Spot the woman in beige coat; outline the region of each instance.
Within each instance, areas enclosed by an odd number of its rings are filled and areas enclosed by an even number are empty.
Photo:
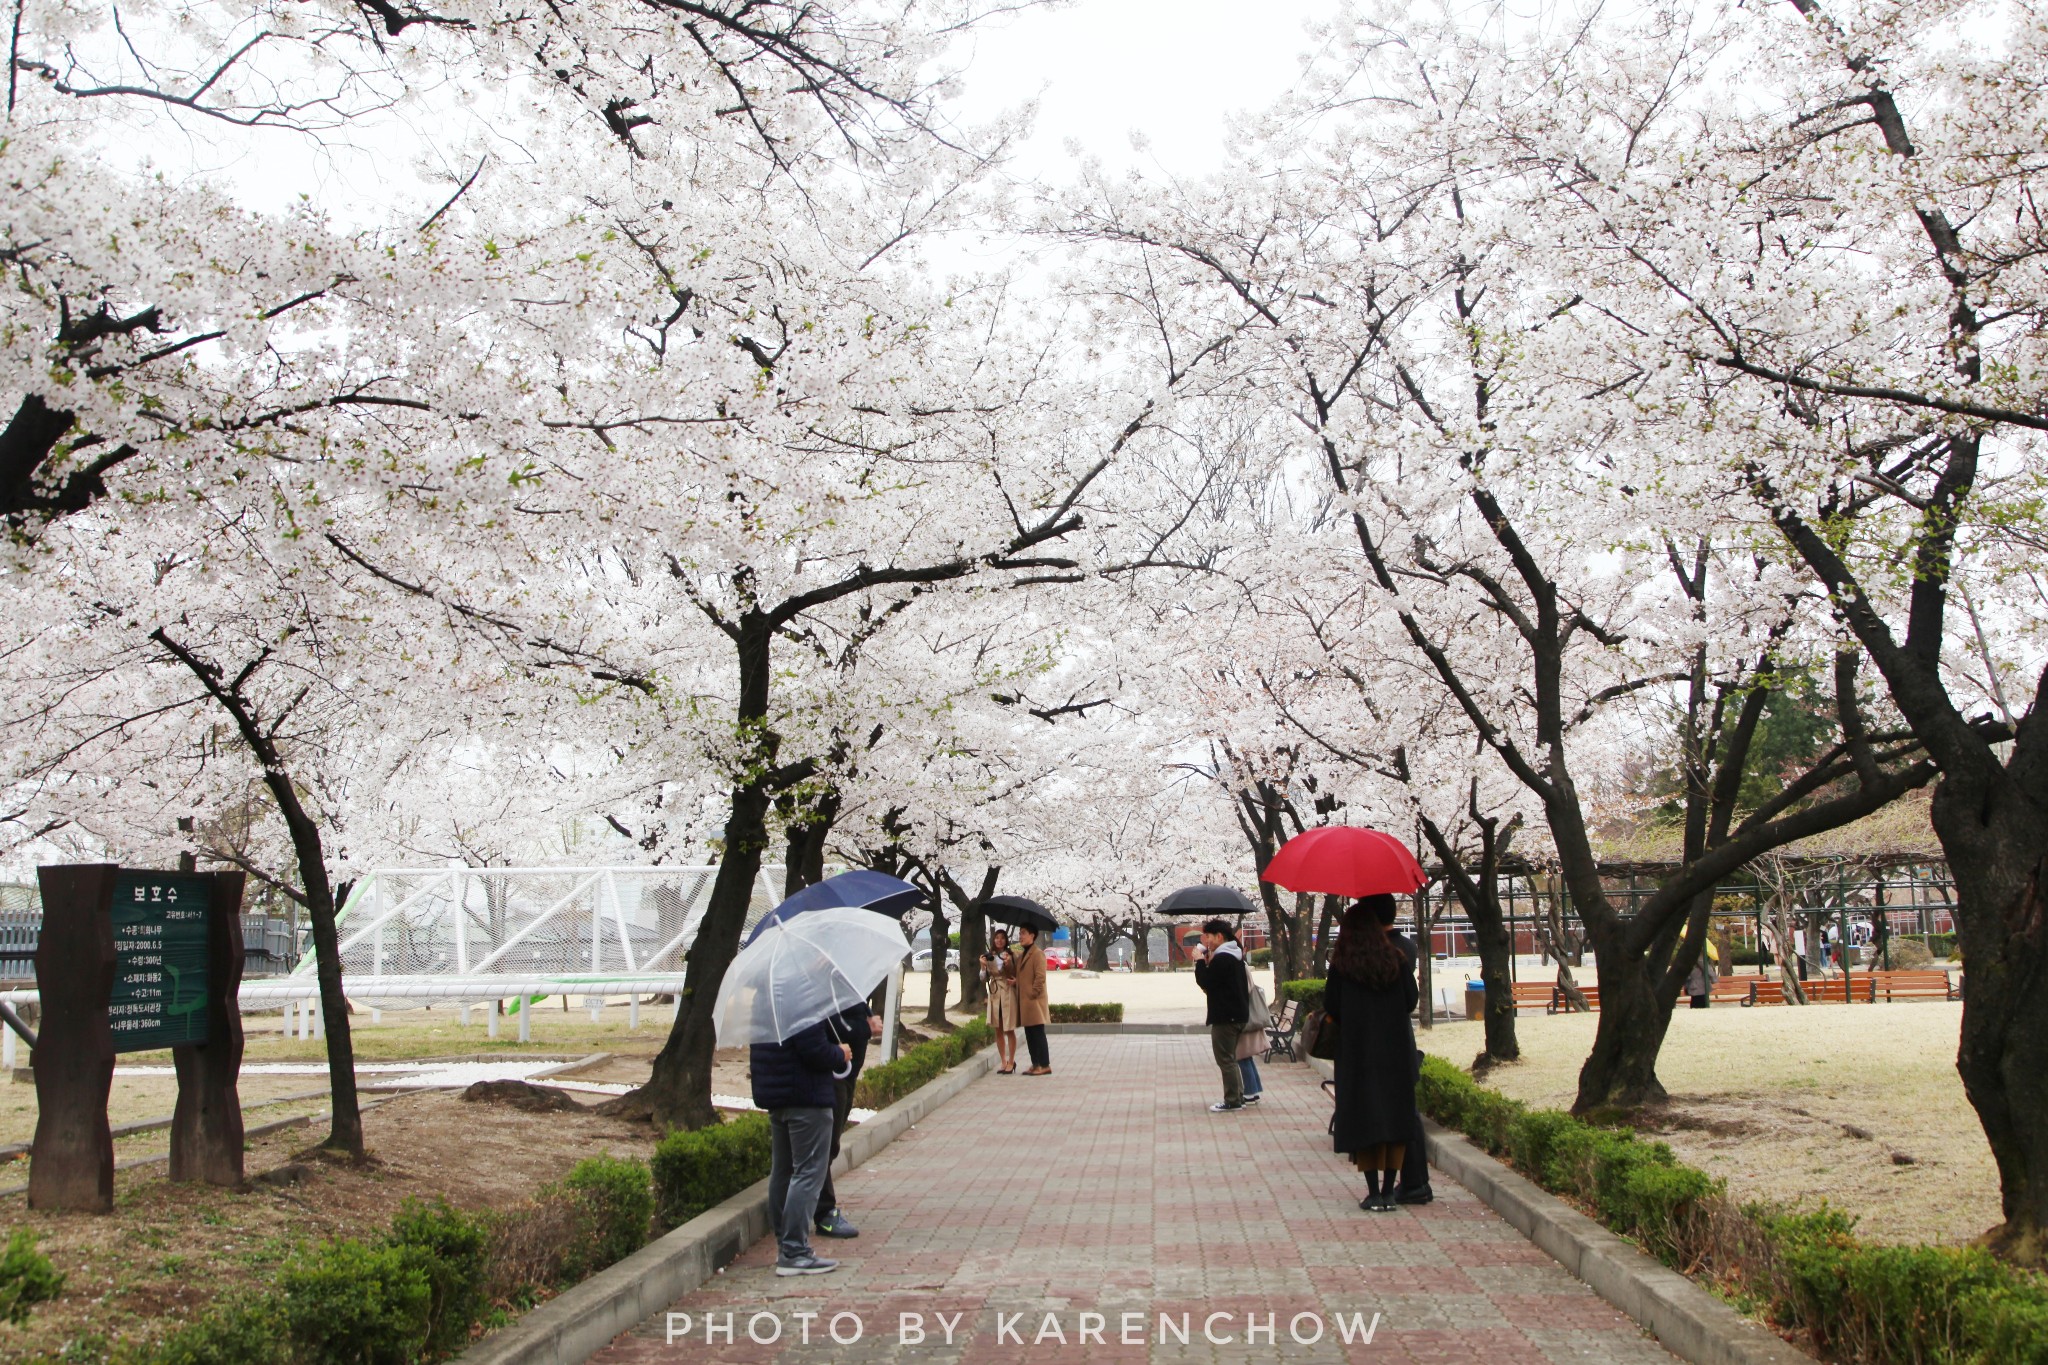
[[[1030,1076],[1050,1075],[1049,1056],[1046,1039],[1046,1026],[1050,1021],[1046,966],[1043,952],[1037,944],[1038,931],[1029,925],[1019,927],[1019,939],[1023,950],[1017,961],[1016,977],[1019,1021],[1024,1031],[1031,1066],[1024,1074]]]
[[[1018,1018],[1017,960],[1009,945],[1007,931],[998,928],[992,932],[989,951],[980,959],[988,995],[987,1020],[994,1032],[1000,1063],[998,1074],[1011,1074],[1015,1072]]]

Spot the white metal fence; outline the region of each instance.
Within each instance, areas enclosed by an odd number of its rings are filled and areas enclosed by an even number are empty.
[[[472,981],[572,979],[580,990],[602,985],[606,978],[643,981],[683,973],[683,958],[702,921],[717,871],[716,867],[653,867],[487,868],[453,866],[436,869],[400,868],[374,870],[358,881],[338,915],[344,981],[414,978]],[[748,916],[749,925],[781,900],[782,868],[770,866],[758,875]],[[307,951],[293,976],[311,977],[316,963]]]

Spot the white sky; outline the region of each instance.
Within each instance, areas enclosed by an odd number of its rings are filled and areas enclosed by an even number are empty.
[[[1264,107],[1293,86],[1308,39],[1303,24],[1334,13],[1337,0],[1267,0],[1254,4],[1216,0],[1079,0],[1066,8],[1030,12],[1001,21],[977,39],[968,70],[962,111],[969,120],[985,119],[1035,97],[1041,101],[1033,135],[1015,168],[1020,177],[1062,179],[1073,161],[1064,148],[1069,141],[1113,164],[1132,164],[1131,133],[1149,140],[1145,161],[1176,172],[1198,172],[1213,165],[1229,114]]]

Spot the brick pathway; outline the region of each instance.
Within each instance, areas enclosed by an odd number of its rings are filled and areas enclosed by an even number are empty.
[[[1327,1147],[1328,1102],[1307,1067],[1268,1066],[1262,1105],[1226,1116],[1205,1112],[1220,1091],[1205,1036],[1053,1037],[1053,1077],[986,1077],[839,1184],[861,1238],[817,1247],[843,1263],[833,1276],[775,1279],[772,1240],[763,1240],[707,1285],[653,1318],[594,1358],[599,1362],[1034,1362],[1097,1365],[1200,1361],[1545,1362],[1671,1362],[1670,1355],[1467,1192],[1437,1175],[1435,1204],[1379,1215],[1358,1210],[1364,1181]],[[922,1315],[923,1342],[903,1330],[906,1314]]]

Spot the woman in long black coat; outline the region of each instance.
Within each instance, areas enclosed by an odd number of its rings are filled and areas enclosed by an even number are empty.
[[[1374,1211],[1393,1211],[1395,1189],[1413,1122],[1416,1070],[1414,1037],[1410,1016],[1420,998],[1415,976],[1415,950],[1405,937],[1391,930],[1395,910],[1394,897],[1380,894],[1356,902],[1345,911],[1340,937],[1332,952],[1324,1008],[1339,1027],[1335,1077],[1334,1150],[1349,1155],[1367,1178],[1369,1194],[1360,1207]]]

